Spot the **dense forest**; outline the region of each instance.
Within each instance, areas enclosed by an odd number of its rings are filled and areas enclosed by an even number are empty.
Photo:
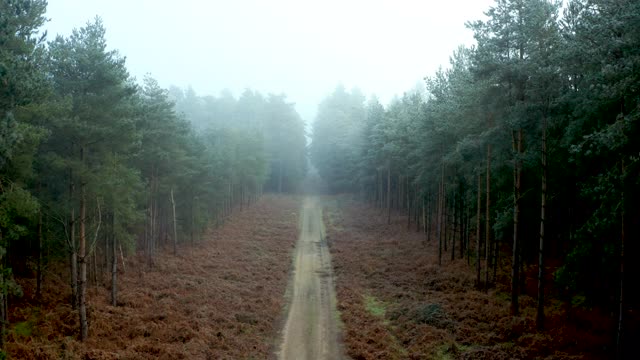
[[[0,350],[0,358],[5,357],[5,335],[11,333],[11,306],[25,296],[24,281],[33,283],[33,294],[27,294],[34,309],[42,298],[46,274],[64,274],[69,305],[78,321],[77,338],[84,342],[89,336],[91,310],[87,294],[89,284],[108,289],[112,306],[118,305],[119,268],[127,255],[142,258],[146,268],[153,269],[160,252],[177,254],[255,203],[264,192],[301,193],[310,160],[332,194],[354,194],[391,224],[392,217],[406,217],[407,228],[436,246],[438,265],[464,260],[473,271],[477,292],[508,286],[512,317],[522,314],[521,296],[535,297],[536,331],[545,332],[548,308],[578,308],[606,314],[612,322],[611,341],[620,357],[638,334],[640,292],[635,286],[640,270],[632,255],[639,251],[640,211],[633,205],[640,193],[640,2],[628,0],[496,0],[483,19],[466,23],[477,44],[459,47],[450,57],[450,64],[424,79],[424,89],[418,87],[386,104],[358,89],[337,88],[319,104],[309,144],[303,120],[285,94],[264,94],[248,88],[236,97],[228,90],[214,96],[197,94],[191,87],[163,87],[150,74],[139,80],[128,72],[125,56],[107,46],[106,29],[99,16],[65,36],[51,37],[42,30],[46,21],[46,0],[0,0]],[[242,219],[245,225],[259,216],[263,225],[271,221],[263,212],[273,212],[278,219],[272,234],[241,225],[246,232],[273,240],[295,232],[295,201],[281,199]],[[321,201],[307,202],[319,224],[306,226],[324,242]],[[278,240],[285,259],[292,245]],[[285,286],[286,269],[275,276]],[[258,321],[241,317],[238,322],[253,325]],[[246,249],[257,249],[247,240]],[[349,254],[349,263],[359,255]]]
[[[48,39],[41,29],[46,20],[46,0],[2,0],[0,4],[0,259],[0,348],[9,322],[9,303],[23,294],[14,277],[34,278],[37,283],[35,298],[40,298],[45,271],[49,264],[65,262],[69,268],[70,304],[79,311],[80,340],[88,337],[86,285],[90,279],[109,274],[112,304],[116,305],[119,257],[135,252],[144,254],[150,267],[158,250],[165,247],[176,253],[180,244],[197,242],[206,230],[219,225],[236,209],[246,207],[265,191],[294,192],[306,171],[306,142],[304,124],[292,104],[282,95],[265,96],[248,89],[237,99],[227,92],[218,97],[199,96],[191,89],[163,89],[150,75],[140,81],[128,73],[124,57],[107,46],[104,27],[99,17],[68,35]]]
[[[476,286],[485,289],[502,280],[510,285],[512,315],[519,314],[519,294],[537,297],[537,328],[545,329],[546,296],[553,296],[554,304],[592,308],[611,313],[617,324],[614,336],[620,346],[624,334],[638,324],[633,311],[640,301],[636,286],[640,268],[630,255],[636,253],[640,212],[633,204],[639,198],[640,172],[640,91],[640,3],[636,1],[576,0],[565,3],[550,1],[499,0],[486,12],[487,20],[467,22],[478,44],[472,47],[460,47],[450,58],[450,65],[426,79],[426,91],[410,91],[384,107],[374,96],[367,101],[359,90],[348,91],[340,86],[319,106],[310,152],[313,162],[334,192],[352,192],[389,214],[405,213],[409,224],[424,232],[427,241],[438,242],[438,263],[466,257],[476,272]]]

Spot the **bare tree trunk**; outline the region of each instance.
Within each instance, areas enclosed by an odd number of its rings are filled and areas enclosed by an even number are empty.
[[[410,230],[411,224],[412,208],[410,198],[410,191],[409,178],[407,175],[406,180],[406,202],[408,222],[407,226],[407,230]]]
[[[466,232],[466,209],[465,198],[466,190],[464,194],[460,194],[459,209],[460,217],[459,215],[460,227],[460,258],[464,260],[464,254],[467,249]]]
[[[112,264],[111,273],[111,303],[113,307],[117,306],[117,238],[115,230],[116,228],[116,222],[115,209],[112,215],[112,239],[111,243],[112,247]]]
[[[482,213],[482,175],[478,174],[478,204],[476,216],[476,269],[476,286],[480,287],[480,274],[482,269],[480,249],[480,235],[482,234],[480,226],[482,224],[480,216]]]
[[[377,201],[377,205],[379,209],[384,209],[383,189],[383,185],[384,181],[382,176],[382,172],[379,168],[376,171],[378,181],[377,186],[378,198],[376,199]]]
[[[623,158],[621,166],[622,189],[621,196],[621,213],[620,256],[620,284],[619,305],[619,309],[616,339],[616,351],[618,359],[624,359],[624,324],[625,302],[624,296],[625,282],[624,264],[625,234],[625,191],[624,193],[626,171]]]
[[[177,233],[177,232],[176,209],[173,189],[172,187],[170,192],[172,208],[173,216],[173,249],[174,255],[177,255],[177,240],[178,242]]]
[[[425,234],[425,238],[427,237],[426,233],[427,233],[426,212],[425,204],[424,195],[422,198],[422,220],[423,230]]]
[[[38,215],[38,235],[37,258],[37,263],[36,286],[36,297],[37,301],[40,301],[42,297],[42,289],[43,277],[42,260],[43,256],[42,255],[43,235],[42,230],[42,209],[40,209]]]
[[[401,205],[403,197],[402,196],[402,179],[401,175],[398,175],[397,187],[396,192],[396,199],[395,204],[396,212],[401,215]]]
[[[542,168],[541,185],[541,208],[540,229],[539,250],[538,273],[538,294],[537,309],[536,326],[538,330],[544,330],[544,255],[545,224],[546,218],[547,175],[546,144],[546,117],[543,118],[542,141],[542,145],[541,164]]]
[[[391,176],[390,165],[388,162],[387,167],[387,200],[388,220],[388,226],[391,222],[390,220],[391,216]]]
[[[381,209],[384,207],[383,202],[383,185],[382,174],[380,170],[376,170],[377,176],[377,198],[376,205]]]
[[[481,285],[481,216],[482,182],[482,178],[481,174],[478,174],[478,181],[477,204],[477,213],[476,236],[476,285],[479,289]]]
[[[470,238],[471,230],[471,208],[470,203],[466,210],[466,246],[467,250],[466,252],[467,262],[470,267],[471,264],[470,258],[471,248]]]
[[[453,231],[451,239],[451,261],[455,261],[455,247],[457,228],[457,219],[458,213],[457,215],[456,198],[457,195],[454,189],[454,193],[452,201],[453,211]]]
[[[427,242],[430,242],[431,240],[432,227],[433,215],[432,206],[433,208],[432,202],[432,198],[431,193],[429,190],[427,197],[428,195],[427,202],[427,215],[425,227],[426,238]]]
[[[76,310],[78,306],[78,264],[75,233],[75,208],[73,204],[73,198],[75,191],[75,186],[72,174],[70,170],[69,177],[69,203],[71,207],[70,211],[69,228],[70,263],[71,281],[71,301],[72,309]]]
[[[233,185],[231,181],[229,184],[229,213],[227,214],[231,215],[233,212],[234,201],[233,189]],[[281,189],[279,189],[280,194],[281,193]]]
[[[464,259],[466,251],[468,253],[468,244],[466,234],[467,236],[467,212],[466,195],[467,191],[466,190],[460,195],[459,204],[460,218],[459,216],[460,226],[460,247],[461,245],[460,254],[460,258]]]
[[[105,274],[110,272],[109,267],[110,269],[111,259],[110,255],[111,247],[110,242],[114,236],[110,235],[109,233],[105,233],[104,239],[105,241],[104,256],[103,269],[101,266],[101,275]],[[101,281],[104,281],[103,276],[101,276]],[[115,229],[111,228],[112,232],[116,230]],[[111,216],[114,217],[113,213]],[[112,212],[115,212],[115,208],[114,211]],[[107,217],[108,219],[108,214]]]
[[[153,169],[152,171],[150,184],[149,205],[149,210],[148,208],[149,216],[149,222],[148,226],[149,228],[148,232],[147,245],[146,252],[148,265],[151,266],[152,264],[152,240],[154,236],[153,231],[153,217],[154,213],[153,206],[154,190],[154,186]]]
[[[442,217],[443,223],[444,251],[446,252],[448,248],[448,240],[449,234],[448,229],[449,231],[448,224],[448,218],[449,216],[447,202],[448,200],[446,188],[443,181],[442,200]]]
[[[460,185],[460,192],[458,197],[457,206],[458,219],[459,237],[459,258],[464,260],[464,254],[466,245],[465,238],[465,215],[464,202],[463,204],[464,198],[464,188]]]
[[[0,253],[0,349],[5,349],[5,336],[7,324],[8,316],[5,304],[7,300],[7,286],[5,285],[4,272],[4,251]],[[3,241],[2,231],[0,228],[0,245]],[[3,247],[2,250],[6,250]]]
[[[119,244],[119,248],[120,252],[121,260],[123,268],[123,272],[126,272],[126,268],[125,261],[123,253],[122,246],[123,245]]]
[[[279,168],[278,185],[278,193],[280,193],[281,195],[282,192],[283,166],[282,160],[279,160],[279,164],[280,164]]]
[[[421,220],[420,209],[419,200],[418,195],[419,197],[420,190],[417,183],[416,182],[414,189],[413,199],[414,213],[414,221],[416,225],[416,232],[420,232],[421,228]]]
[[[71,297],[72,309],[75,310],[78,308],[79,301],[78,278],[78,254],[76,250],[75,231],[75,225],[73,221],[71,221],[70,228],[70,241],[71,245],[70,254],[71,288],[72,292]],[[74,216],[74,210],[73,208],[70,215]]]
[[[149,267],[153,266],[153,256],[154,244],[156,235],[155,226],[156,218],[155,220],[156,212],[155,196],[156,190],[156,183],[155,170],[152,165],[150,185],[149,204],[148,214],[149,212],[149,229],[147,235],[146,247],[147,263]]]
[[[93,279],[94,285],[96,289],[96,292],[98,292],[98,272],[97,251],[94,250],[93,253]],[[102,282],[102,275],[100,279]]]
[[[160,211],[159,200],[159,196],[155,196],[153,200],[153,210],[152,225],[153,229],[152,233],[153,235],[151,245],[151,249],[152,261],[154,258],[160,241],[161,235],[159,219]],[[159,180],[156,174],[154,182],[154,194],[159,195]]]
[[[485,262],[486,266],[485,279],[485,288],[488,288],[489,284],[490,258],[491,229],[490,222],[490,195],[491,173],[491,144],[487,144],[487,163],[486,186],[486,202],[485,225]]]
[[[499,243],[497,239],[494,239],[493,244],[493,278],[492,278],[494,285],[497,281],[497,269],[499,258]]]
[[[442,251],[443,241],[442,226],[444,215],[443,217],[444,199],[444,164],[442,164],[441,179],[439,188],[438,201],[438,218],[437,229],[438,247],[438,261],[439,267],[442,263]]]
[[[513,197],[514,202],[513,221],[513,239],[511,293],[511,311],[513,316],[517,316],[519,313],[519,300],[518,302],[519,291],[518,287],[519,283],[519,233],[519,222],[521,210],[520,207],[521,185],[521,169],[522,165],[520,157],[522,152],[522,129],[519,129],[517,140],[514,133],[512,131],[512,145],[514,153],[514,161],[513,180],[514,184]]]
[[[192,194],[191,201],[191,208],[190,231],[190,242],[192,246],[194,244],[195,228],[195,199],[196,199]]]
[[[83,179],[81,179],[80,188],[80,214],[79,235],[80,237],[78,258],[80,267],[79,290],[79,303],[80,337],[80,341],[85,341],[88,337],[88,327],[86,303],[87,266],[86,257],[86,186]],[[84,162],[84,148],[81,148],[81,162]]]

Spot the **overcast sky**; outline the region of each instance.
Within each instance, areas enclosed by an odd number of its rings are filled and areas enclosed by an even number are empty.
[[[494,0],[318,0],[314,1],[294,0],[192,0],[170,1],[148,0],[49,0],[47,29],[51,39],[57,34],[68,36],[73,28],[80,27],[99,14],[106,26],[108,46],[127,57],[127,66],[131,74],[139,79],[149,72],[163,85],[192,86],[199,95],[217,95],[225,87],[237,96],[247,87],[266,93],[286,93],[306,122],[313,120],[318,103],[340,83],[348,88],[357,87],[367,94],[375,93],[385,104],[394,96],[413,89],[426,76],[433,74],[441,65],[446,67],[450,54],[461,44],[473,44],[473,35],[464,25],[465,21],[480,19]]]

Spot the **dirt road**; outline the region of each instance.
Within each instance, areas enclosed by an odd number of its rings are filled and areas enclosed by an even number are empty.
[[[330,254],[324,236],[324,228],[322,220],[322,209],[317,198],[313,197],[306,197],[303,204],[300,220],[300,233],[297,245],[294,264],[295,268],[290,286],[291,298],[288,316],[284,330],[279,356],[280,360],[294,360],[339,359],[343,358],[338,339],[339,330],[338,325],[339,321],[336,309],[336,304]]]

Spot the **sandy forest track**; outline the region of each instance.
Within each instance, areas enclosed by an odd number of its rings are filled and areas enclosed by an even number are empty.
[[[287,319],[283,332],[283,339],[278,359],[284,360],[289,359],[301,360],[308,359],[341,359],[342,355],[338,340],[338,321],[330,254],[323,233],[322,210],[317,197],[306,197],[304,201],[301,216],[300,233],[296,249],[294,264],[295,268],[290,289],[292,295]]]

